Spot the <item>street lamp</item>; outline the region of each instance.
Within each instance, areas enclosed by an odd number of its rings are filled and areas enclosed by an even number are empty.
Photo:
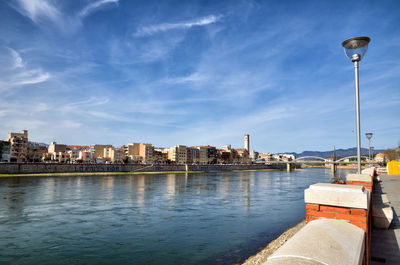
[[[367,133],[365,134],[368,140],[369,144],[369,160],[371,160],[371,148],[370,141],[373,135],[373,133]]]
[[[355,78],[356,100],[356,104],[357,136],[357,173],[361,175],[361,148],[360,125],[360,115],[359,92],[359,74],[358,65],[361,60],[365,55],[367,51],[369,42],[370,42],[370,37],[356,37],[345,40],[342,44],[344,48],[346,56],[354,63],[355,73]]]

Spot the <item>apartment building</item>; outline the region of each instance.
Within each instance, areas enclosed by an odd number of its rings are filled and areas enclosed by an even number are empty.
[[[179,146],[170,147],[168,155],[168,159],[172,162],[176,163],[177,164],[186,164],[187,162],[187,147],[183,145],[177,145]]]
[[[91,145],[89,149],[89,151],[93,153],[93,159],[102,158],[104,158],[104,148],[111,148],[114,146],[110,145],[101,145],[97,144],[95,145]]]
[[[55,142],[51,142],[48,148],[48,153],[50,154],[62,152],[66,152],[67,150],[67,145],[63,144],[57,144],[57,142],[53,141]]]
[[[155,163],[164,164],[168,163],[168,157],[169,149],[161,148],[154,148],[153,159]]]
[[[115,149],[112,147],[105,147],[103,153],[104,151],[103,158],[104,158],[108,161],[110,161],[114,163],[122,163],[124,159],[125,155],[123,150],[121,149]]]
[[[125,155],[131,158],[131,160],[136,161],[140,160],[141,162],[146,163],[152,163],[154,160],[154,147],[152,144],[144,143],[131,143],[124,147],[124,149]]]
[[[0,162],[10,162],[10,142],[6,141],[4,141],[0,140]]]
[[[20,133],[8,133],[7,141],[10,142],[10,162],[26,162],[27,160],[28,144],[28,130],[24,130]]]
[[[247,149],[243,148],[238,148],[240,149],[235,149],[235,150],[237,153],[237,162],[244,163],[249,163],[250,161],[249,155],[249,151]]]
[[[67,153],[65,152],[53,152],[51,155],[51,160],[54,161],[58,162],[59,163],[64,163],[68,161],[69,159],[69,157]]]
[[[28,142],[27,157],[27,161],[30,162],[41,162],[43,158],[48,151],[48,148],[44,145],[39,143],[33,142]]]
[[[190,164],[199,164],[200,162],[200,158],[199,149],[196,147],[188,147],[187,150],[187,163]]]

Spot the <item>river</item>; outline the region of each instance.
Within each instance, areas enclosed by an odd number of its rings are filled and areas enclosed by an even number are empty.
[[[186,174],[155,174],[104,176],[28,177],[0,178],[0,264],[233,264],[241,262],[288,228],[298,223],[305,217],[304,190],[311,184],[319,182],[329,182],[332,176],[329,170],[319,169],[290,171],[251,171],[217,172]]]

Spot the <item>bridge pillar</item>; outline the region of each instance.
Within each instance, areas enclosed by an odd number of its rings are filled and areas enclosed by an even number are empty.
[[[291,172],[292,170],[291,163],[287,163],[287,172]]]
[[[332,163],[331,166],[331,171],[333,175],[335,175],[337,171],[337,165],[334,163]]]

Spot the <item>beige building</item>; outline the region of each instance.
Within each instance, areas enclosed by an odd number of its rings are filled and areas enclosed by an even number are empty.
[[[131,158],[132,160],[137,161],[139,160],[138,158],[140,157],[140,161],[144,163],[152,163],[154,160],[154,147],[152,144],[144,143],[131,143],[124,147],[125,155]]]
[[[197,147],[199,150],[199,164],[208,164],[209,162],[208,154],[209,146],[199,146]]]
[[[251,161],[249,157],[249,152],[248,150],[244,148],[239,148],[241,149],[233,149],[236,151],[237,155],[237,162],[244,163],[249,163]]]
[[[28,130],[24,130],[20,133],[8,133],[7,141],[10,142],[10,162],[23,162],[27,161],[28,149]]]
[[[51,142],[51,143],[48,148],[48,153],[50,154],[62,152],[66,152],[67,150],[67,145],[63,144],[58,144],[55,142]]]
[[[120,149],[115,149],[112,147],[108,147],[104,148],[103,158],[114,163],[122,163],[125,157],[124,151]]]
[[[166,164],[168,161],[168,157],[169,149],[161,148],[156,148],[154,149],[153,158],[154,162],[161,164]]]
[[[27,159],[27,161],[32,162],[41,162],[43,157],[45,156],[48,151],[48,148],[45,146],[41,144],[33,142],[28,142]]]
[[[67,162],[68,159],[69,161],[69,157],[67,153],[63,152],[53,152],[51,155],[51,160],[54,161],[55,161],[59,163],[63,163]]]
[[[385,162],[385,157],[386,157],[385,153],[378,153],[377,155],[376,153],[374,160],[377,162]]]
[[[94,159],[101,158],[104,158],[104,148],[111,148],[114,146],[110,145],[93,145],[91,146],[90,147],[90,152],[92,152],[94,156],[93,160]]]
[[[179,146],[170,147],[168,155],[168,158],[171,162],[175,162],[177,164],[186,164],[187,162],[187,147],[183,145],[177,145]]]

